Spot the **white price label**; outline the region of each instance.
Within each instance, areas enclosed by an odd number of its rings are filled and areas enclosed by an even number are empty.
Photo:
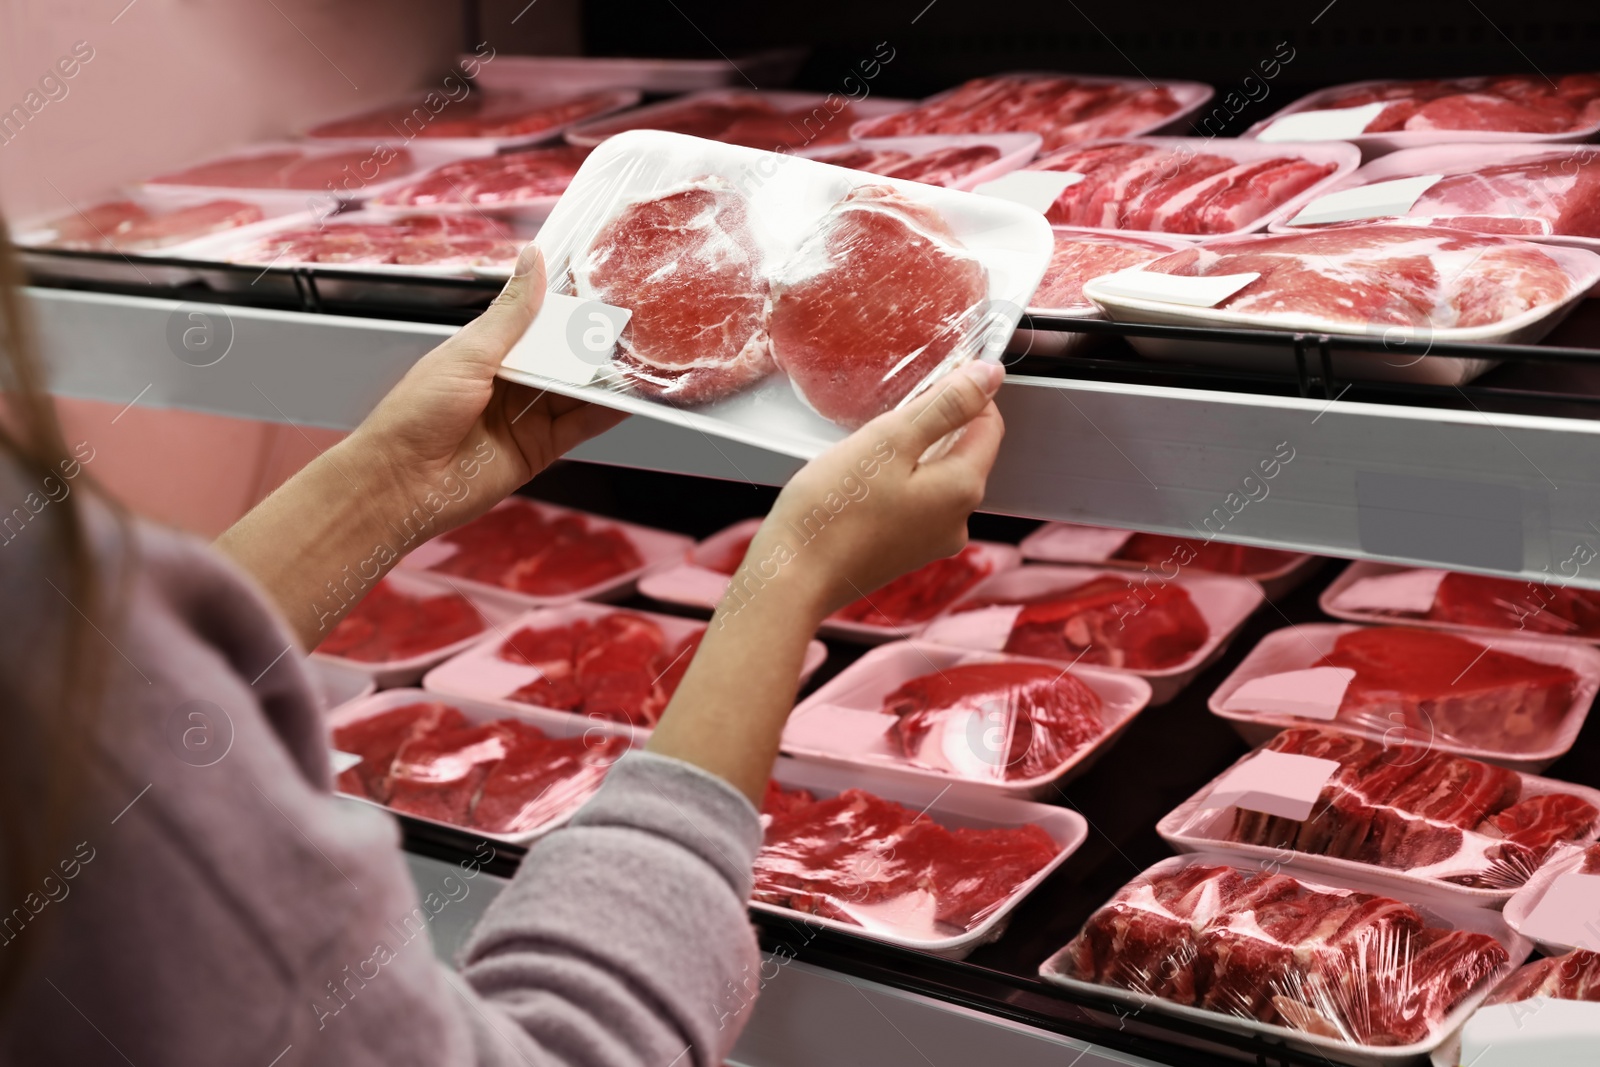
[[[1132,531],[1065,523],[1050,523],[1026,538],[1021,547],[1030,558],[1063,562],[1103,562],[1112,558],[1133,535]]]
[[[1592,1067],[1600,1040],[1600,1002],[1538,997],[1533,999],[1492,1005],[1478,1009],[1463,1027],[1458,1063],[1472,1067],[1575,1067]]]
[[[572,385],[588,385],[610,365],[617,340],[631,317],[632,311],[557,292],[546,292],[540,309],[533,322],[501,363],[504,370],[521,372]]]
[[[1085,180],[1085,175],[1077,172],[1040,170],[1017,170],[991,181],[981,183],[973,188],[977,193],[1015,202],[1043,214],[1047,212],[1064,190]]]
[[[363,762],[363,756],[338,750],[330,750],[330,758],[333,774],[337,776]]]
[[[1201,804],[1202,808],[1236,807],[1298,821],[1307,819],[1321,790],[1340,765],[1337,761],[1264,749],[1240,763],[1221,777]]]
[[[1540,900],[1522,923],[1521,934],[1548,943],[1572,946],[1600,952],[1600,875],[1566,872],[1553,879]]]
[[[1263,130],[1256,138],[1263,142],[1345,140],[1361,135],[1372,121],[1389,106],[1386,101],[1351,108],[1305,111],[1281,117]]]
[[[1096,278],[1085,284],[1084,291],[1092,299],[1098,300],[1103,296],[1145,300],[1203,308],[1213,307],[1232,296],[1260,277],[1259,273],[1203,276],[1181,276],[1132,268]]]
[[[720,603],[727,590],[730,579],[728,575],[693,564],[683,564],[646,575],[640,579],[640,589],[648,596],[672,603],[689,604],[713,608]]]
[[[1003,650],[1022,609],[1022,605],[1001,605],[962,612],[935,620],[919,635],[921,639],[962,648],[994,651]]]
[[[481,699],[505,699],[523,687],[543,677],[542,671],[535,666],[503,660],[493,650],[481,649],[474,654],[459,656],[449,660],[429,672],[425,680],[425,687],[443,692]]]
[[[1226,711],[1273,715],[1283,715],[1326,721],[1335,718],[1347,688],[1356,673],[1353,669],[1338,667],[1317,667],[1273,674],[1246,681],[1223,702]]]
[[[1443,570],[1418,568],[1361,578],[1339,592],[1331,601],[1331,606],[1341,611],[1360,612],[1390,612],[1424,614],[1431,610],[1439,587],[1447,573]]]
[[[783,743],[785,747],[852,755],[883,751],[886,734],[898,721],[898,716],[839,705],[820,704],[807,707],[792,716],[783,733]]]
[[[1288,223],[1292,226],[1309,226],[1365,219],[1402,217],[1407,215],[1420,197],[1444,176],[1440,175],[1426,175],[1373,183],[1331,193],[1310,202]]]
[[[441,538],[437,538],[419,545],[404,557],[402,566],[412,569],[432,569],[457,554],[460,546],[453,542]]]

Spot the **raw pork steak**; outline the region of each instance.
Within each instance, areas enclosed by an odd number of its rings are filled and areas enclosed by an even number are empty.
[[[790,378],[802,399],[825,418],[852,429],[899,404],[930,376],[973,355],[987,288],[987,271],[961,244],[935,210],[910,201],[888,186],[869,185],[856,188],[831,208],[773,280],[771,327],[774,359]]]
[[[626,206],[602,226],[585,252],[573,260],[572,277],[577,296],[632,310],[633,316],[620,338],[615,362],[628,387],[653,397],[688,405],[717,400],[750,386],[771,372],[773,366],[767,329],[768,287],[749,225],[746,200],[729,181],[707,175]]]

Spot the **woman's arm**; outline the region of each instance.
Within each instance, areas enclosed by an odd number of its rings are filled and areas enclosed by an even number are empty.
[[[275,601],[305,648],[315,648],[347,611],[402,556],[422,542],[477,517],[574,446],[620,423],[624,413],[499,380],[494,373],[542,305],[545,277],[539,250],[529,245],[503,292],[485,313],[417,362],[353,434],[296,474],[219,538],[216,546],[245,568]]]

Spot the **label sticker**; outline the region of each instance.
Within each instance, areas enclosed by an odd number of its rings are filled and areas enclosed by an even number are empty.
[[[330,759],[333,773],[336,777],[349,769],[363,762],[363,756],[338,750],[330,750]]]
[[[1341,767],[1337,761],[1295,754],[1263,750],[1243,761],[1220,777],[1199,807],[1206,808],[1236,807],[1298,821],[1308,819],[1318,796],[1328,780]]]
[[[412,569],[431,569],[451,558],[459,551],[459,544],[440,538],[436,538],[418,546],[405,556],[402,565]]]
[[[1356,673],[1353,669],[1340,667],[1317,667],[1273,674],[1246,681],[1224,701],[1223,708],[1227,711],[1289,716],[1326,721],[1335,718],[1347,688]]]
[[[1529,1063],[1545,1067],[1590,1067],[1595,1061],[1595,1050],[1600,1044],[1600,1002],[1541,997],[1481,1007],[1468,1019],[1462,1031],[1460,1055],[1450,1062],[1479,1067],[1528,1067]]]
[[[1000,605],[960,613],[936,620],[920,633],[920,639],[969,649],[998,651],[1003,649],[1022,609],[1022,605]]]
[[[1342,140],[1360,136],[1372,121],[1390,104],[1382,101],[1351,108],[1307,111],[1285,116],[1274,122],[1258,134],[1256,139],[1263,142]]]
[[[542,671],[535,666],[505,661],[492,651],[485,650],[480,654],[466,655],[449,660],[429,672],[425,681],[427,686],[440,691],[484,699],[505,699],[521,688],[543,677]]]
[[[820,704],[809,707],[792,717],[783,731],[783,746],[845,754],[860,754],[881,750],[886,733],[899,721],[897,716],[840,705]]]
[[[609,366],[617,340],[631,317],[632,311],[557,292],[545,292],[542,306],[533,322],[503,360],[502,368],[536,375],[571,385],[588,385]]]
[[[1124,298],[1148,300],[1194,307],[1209,308],[1227,299],[1260,277],[1259,273],[1249,273],[1193,277],[1166,274],[1133,268],[1093,279],[1085,285],[1085,293],[1095,300],[1101,295]]]
[[[1406,216],[1420,197],[1444,176],[1440,175],[1426,175],[1378,182],[1356,188],[1337,191],[1311,201],[1288,223],[1292,226],[1309,226],[1355,220]]]
[[[973,190],[978,193],[1014,202],[1044,214],[1064,190],[1083,181],[1086,175],[1071,171],[1017,170],[996,179],[978,184]]]
[[[1331,606],[1341,611],[1425,614],[1432,608],[1439,586],[1448,572],[1429,568],[1419,568],[1361,578],[1339,592],[1331,601]]]
[[[1066,523],[1051,523],[1027,538],[1023,547],[1030,557],[1054,561],[1101,562],[1111,559],[1133,535],[1132,531]]]
[[[1525,936],[1555,944],[1568,945],[1593,951],[1600,951],[1600,875],[1566,872],[1553,879],[1543,896],[1522,923],[1521,933]]]

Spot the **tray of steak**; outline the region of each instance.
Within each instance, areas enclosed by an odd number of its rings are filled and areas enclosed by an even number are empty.
[[[1330,616],[1357,622],[1402,622],[1409,626],[1491,636],[1506,634],[1525,638],[1553,637],[1600,644],[1600,591],[1553,582],[1543,582],[1363,561],[1352,562],[1321,594],[1318,605]]]
[[[870,139],[806,150],[801,154],[838,166],[884,176],[902,178],[956,189],[967,190],[1023,166],[1033,158],[1041,142],[1035,133],[1016,134],[932,135]]]
[[[1408,743],[1443,753],[1467,756],[1527,772],[1538,772],[1570,749],[1587,716],[1600,681],[1600,652],[1578,643],[1504,637],[1485,643],[1445,633],[1394,626],[1304,624],[1276,631],[1264,637],[1209,699],[1212,712],[1226,719],[1251,743],[1261,743],[1281,729],[1322,723],[1389,744]]]
[[[385,141],[447,145],[470,152],[512,148],[552,139],[576,124],[637,104],[641,94],[631,89],[606,89],[579,93],[537,93],[477,91],[452,100],[433,92],[426,97],[405,99],[361,114],[321,124],[306,131],[306,137],[314,142]]]
[[[1435,1049],[1532,950],[1492,909],[1409,893],[1396,900],[1392,889],[1363,879],[1316,874],[1293,867],[1241,865],[1236,857],[1202,853],[1165,860],[1144,871],[1091,916],[1076,937],[1040,967],[1040,976],[1049,984],[1204,1023],[1229,1032],[1270,1037],[1297,1051],[1361,1067],[1412,1062]]]
[[[364,206],[370,212],[405,212],[419,210],[462,213],[489,211],[497,215],[509,214],[534,221],[542,220],[556,204],[588,154],[588,149],[564,144],[462,159],[446,163],[410,181],[395,185],[367,200]]]
[[[891,779],[861,768],[839,768],[779,758],[763,806],[764,844],[756,859],[751,909],[949,958],[962,958],[979,945],[999,937],[1011,910],[1081,846],[1087,835],[1087,822],[1073,810],[1001,797],[947,795],[940,784]]]
[[[1486,906],[1501,906],[1548,862],[1600,837],[1600,792],[1413,745],[1392,745],[1324,727],[1284,730],[1161,820],[1156,830],[1179,851],[1229,852],[1265,860],[1290,858],[1300,867],[1431,889]]]
[[[1160,705],[1175,696],[1202,668],[1222,653],[1232,636],[1264,600],[1260,587],[1246,578],[1195,573],[1168,580],[1101,568],[1029,565],[996,575],[977,585],[967,597],[937,617],[918,635],[921,640],[963,648],[990,651],[1131,671],[1152,684],[1152,703]]]
[[[739,146],[772,151],[793,151],[847,141],[852,123],[865,116],[880,115],[904,107],[908,102],[869,96],[855,101],[837,94],[778,91],[722,90],[711,90],[653,104],[577,126],[565,133],[570,144],[592,147],[621,132],[644,129],[688,135]]]
[[[1261,585],[1267,597],[1275,599],[1293,589],[1321,563],[1321,557],[1269,548],[1069,523],[1046,523],[1023,539],[1018,546],[1024,559],[1052,563],[1121,566],[1149,573],[1156,568],[1164,578],[1173,578],[1184,570],[1247,577]],[[1262,474],[1269,480],[1282,466],[1275,460],[1263,460]]]
[[[416,684],[426,670],[477,642],[493,622],[505,622],[510,613],[488,607],[481,609],[462,594],[400,571],[381,579],[327,634],[312,652],[314,658],[356,669],[370,675],[381,689]],[[331,597],[325,608],[335,607]]]

